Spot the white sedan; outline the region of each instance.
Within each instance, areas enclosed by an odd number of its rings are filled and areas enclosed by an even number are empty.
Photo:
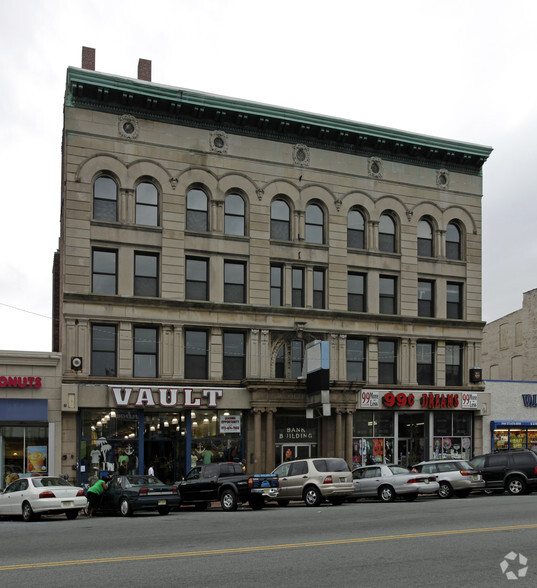
[[[383,464],[377,464],[354,469],[352,473],[355,490],[350,498],[351,502],[363,497],[376,497],[385,502],[391,502],[399,495],[408,501],[415,500],[419,494],[433,494],[438,491],[439,486],[434,475],[414,473],[403,467],[397,465]]]
[[[68,519],[76,519],[80,509],[86,508],[87,500],[83,489],[75,486],[62,478],[54,476],[42,476],[38,477],[20,478],[8,485],[0,495],[0,516],[22,516],[23,520],[27,522],[39,519],[42,514],[56,514],[65,513]]]

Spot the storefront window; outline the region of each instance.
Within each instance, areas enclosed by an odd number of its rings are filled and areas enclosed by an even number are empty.
[[[39,473],[48,474],[48,427],[44,425],[36,426],[6,426],[0,427],[0,488],[3,488],[19,477]]]
[[[472,455],[472,414],[468,412],[434,412],[434,419],[433,459],[471,459]]]
[[[382,411],[359,411],[354,414],[353,421],[353,465],[357,466],[378,463],[394,463],[394,416],[392,412]]]

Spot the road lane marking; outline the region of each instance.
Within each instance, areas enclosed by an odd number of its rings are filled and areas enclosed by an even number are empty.
[[[537,524],[528,524],[483,528],[436,531],[349,539],[304,542],[298,543],[230,548],[162,554],[98,558],[83,560],[48,562],[37,562],[22,564],[16,564],[0,565],[0,571],[26,570],[52,567],[71,566],[101,563],[112,563],[132,561],[143,561],[174,558],[257,552],[291,549],[343,545],[383,541],[408,539],[477,533],[532,529],[537,529]]]

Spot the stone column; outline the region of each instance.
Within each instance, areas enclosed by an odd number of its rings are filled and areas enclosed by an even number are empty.
[[[161,366],[162,372],[161,371],[163,377],[168,377],[172,376],[173,372],[174,341],[173,340],[173,325],[162,325],[162,362]]]
[[[173,378],[182,378],[184,373],[184,357],[183,334],[183,329],[179,326],[175,326],[173,334]]]
[[[211,206],[210,215],[210,231],[217,233],[222,233],[224,230],[224,220],[223,216],[224,204],[224,200],[219,200],[213,199],[210,204]]]
[[[293,241],[295,239],[301,241],[305,240],[305,212],[296,210],[294,213],[294,220],[295,220],[293,229],[293,233],[291,237]]]
[[[336,409],[336,419],[335,442],[335,451],[336,457],[344,457],[343,452],[343,442],[342,419],[342,412],[340,409]]]
[[[265,455],[265,471],[262,473],[269,473],[275,468],[275,442],[274,419],[274,414],[277,409],[272,407],[266,409],[266,434],[265,436],[266,440]]]
[[[352,469],[353,439],[353,410],[348,410],[346,414],[345,439],[345,459]]]
[[[379,247],[379,221],[375,220],[374,222],[373,220],[368,222],[368,234],[369,232],[368,248],[372,250],[378,251]]]
[[[262,456],[262,409],[253,409],[254,419],[254,474],[261,474],[263,465]]]

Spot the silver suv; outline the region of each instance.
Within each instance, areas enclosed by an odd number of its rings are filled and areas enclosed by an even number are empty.
[[[348,465],[342,458],[309,458],[281,463],[272,473],[278,475],[279,479],[280,489],[277,502],[282,506],[286,506],[290,500],[303,500],[307,506],[317,506],[323,501],[327,500],[335,505],[342,504],[354,491],[351,472]]]
[[[459,497],[467,497],[471,491],[484,488],[485,483],[480,472],[472,467],[469,462],[462,460],[437,460],[433,461],[425,461],[413,466],[413,469],[420,473],[435,474],[439,485],[438,496],[442,498],[449,498],[454,494]]]

